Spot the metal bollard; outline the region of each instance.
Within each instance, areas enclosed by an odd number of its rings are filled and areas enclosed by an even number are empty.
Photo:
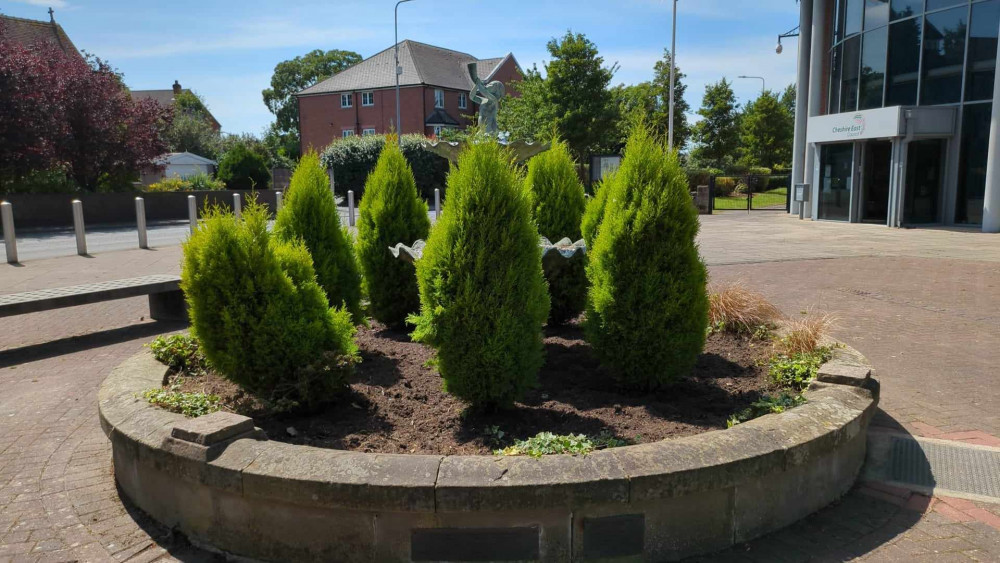
[[[74,227],[78,254],[82,256],[87,256],[87,248],[85,230],[83,211],[83,203],[79,200],[72,200],[72,208]]]
[[[241,197],[239,193],[233,193],[233,211],[236,218],[239,219],[241,218],[241,212],[242,208],[241,201]]]
[[[190,230],[192,234],[196,231],[197,227],[197,206],[196,197],[190,194],[187,198],[188,206],[188,210],[190,226]]]
[[[276,209],[275,213],[277,214],[281,209],[283,204],[283,194],[281,191],[277,191],[275,195],[276,203]]]
[[[435,205],[434,209],[435,215],[435,221],[440,217],[441,210],[440,195],[440,190],[435,188],[434,193],[434,197]]]
[[[8,202],[0,202],[0,223],[2,223],[2,230],[5,243],[6,257],[8,263],[17,265],[18,261],[12,205]]]
[[[144,199],[141,197],[135,197],[135,204],[139,249],[148,249],[147,227],[145,210],[144,205]]]
[[[354,203],[354,194],[353,190],[348,190],[347,194],[348,200],[348,222],[351,227],[355,226]]]

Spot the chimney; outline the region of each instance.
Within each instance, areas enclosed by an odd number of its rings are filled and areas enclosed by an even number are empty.
[[[182,92],[182,88],[180,84],[179,83],[176,79],[172,87],[174,96],[178,95]]]

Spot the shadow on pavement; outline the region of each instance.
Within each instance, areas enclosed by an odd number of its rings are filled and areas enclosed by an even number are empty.
[[[21,364],[106,346],[143,338],[150,338],[157,335],[185,329],[189,325],[185,322],[165,321],[153,321],[103,331],[68,337],[56,340],[4,350],[0,350],[0,369]]]

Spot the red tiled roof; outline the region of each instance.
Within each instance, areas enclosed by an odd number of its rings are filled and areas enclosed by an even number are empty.
[[[68,54],[73,53],[80,57],[79,52],[61,26],[53,21],[47,22],[14,17],[0,14],[0,31],[6,39],[28,46],[44,43],[54,45]]]

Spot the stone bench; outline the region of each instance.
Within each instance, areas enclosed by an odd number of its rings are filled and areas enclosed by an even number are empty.
[[[171,321],[187,320],[186,304],[180,286],[180,277],[173,275],[151,275],[141,277],[74,286],[0,295],[0,317],[4,317],[139,296],[148,295],[151,319]]]

